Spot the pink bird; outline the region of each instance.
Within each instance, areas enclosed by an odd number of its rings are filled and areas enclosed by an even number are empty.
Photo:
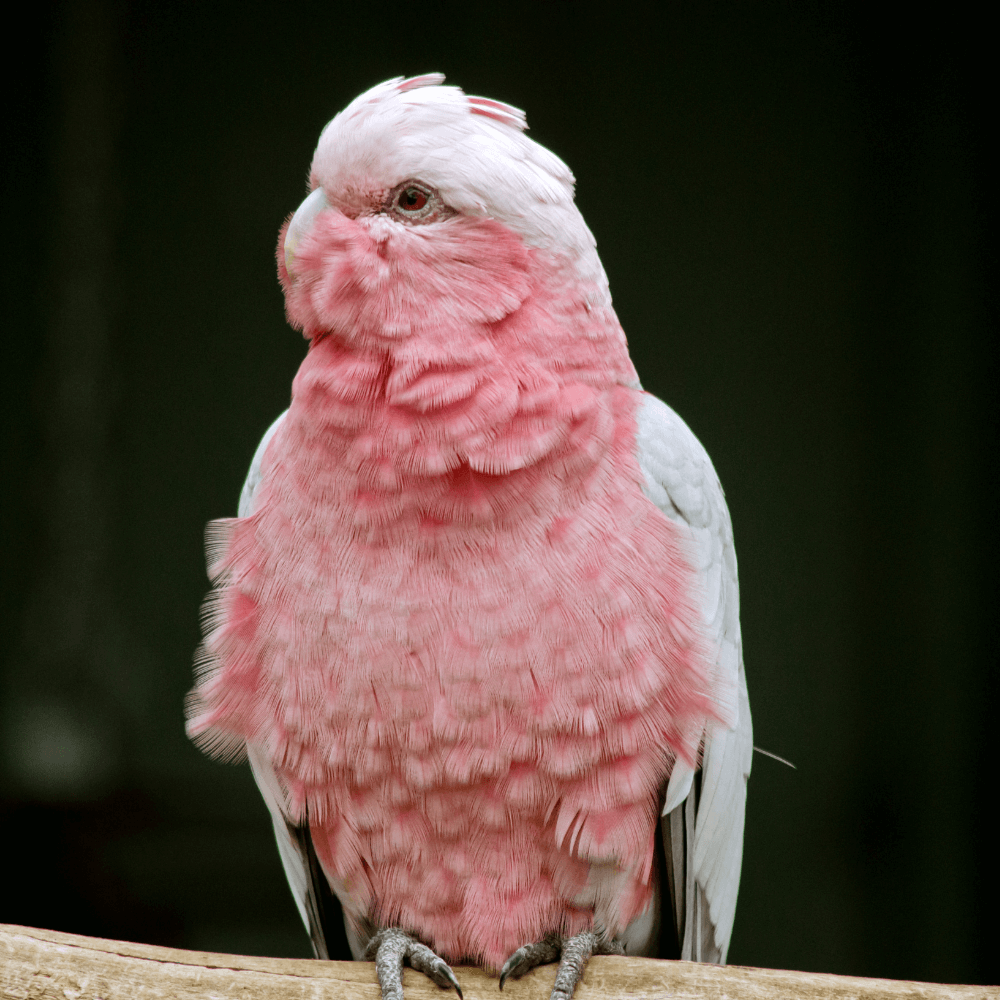
[[[448,87],[436,74],[386,82],[359,96],[324,128],[311,165],[308,196],[278,238],[278,265],[289,320],[310,341],[286,411],[268,430],[254,458],[236,517],[208,528],[210,593],[187,730],[206,751],[228,759],[246,753],[272,816],[285,871],[319,957],[327,957],[341,907],[352,953],[375,960],[384,999],[400,997],[404,960],[443,986],[460,987],[448,963],[471,961],[509,978],[559,959],[553,998],[569,998],[591,954],[622,952],[725,962],[735,911],[752,740],[740,635],[736,559],[723,491],[705,450],[678,415],[639,386],[592,236],[574,203],[574,176],[559,158],[526,137],[522,111]]]

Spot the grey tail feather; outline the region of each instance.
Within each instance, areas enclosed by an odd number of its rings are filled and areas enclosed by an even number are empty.
[[[682,958],[689,923],[694,922],[697,899],[692,873],[694,818],[701,792],[701,770],[695,774],[689,796],[669,814],[661,819],[660,826],[671,920],[661,920],[659,940],[661,958]],[[672,924],[673,936],[663,925],[667,923]],[[667,901],[664,897],[663,910],[667,909]]]
[[[655,859],[658,870],[657,874],[661,892],[661,908],[659,916],[656,957],[663,959],[679,959],[682,927],[678,926],[677,875],[674,868],[671,838],[670,817],[665,817],[657,824],[656,833]]]
[[[310,884],[306,899],[306,907],[313,950],[318,959],[350,961],[353,957],[346,934],[343,911],[340,903],[332,891],[318,860],[306,816],[302,825],[288,824],[289,833],[297,844],[307,863]]]

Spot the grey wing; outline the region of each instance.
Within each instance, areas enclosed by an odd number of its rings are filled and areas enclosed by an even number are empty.
[[[668,518],[684,528],[689,540],[688,554],[699,576],[704,624],[714,651],[715,686],[722,723],[712,723],[705,728],[702,765],[698,772],[678,760],[667,786],[661,820],[668,891],[663,894],[669,901],[682,959],[725,963],[732,930],[741,868],[746,792],[752,757],[752,727],[742,655],[737,569],[731,524],[721,485],[705,449],[678,415],[659,399],[643,392],[637,416],[637,455],[644,478],[644,492]]]
[[[254,454],[248,474],[241,490],[238,507],[238,518],[249,517],[255,509],[257,492],[261,481],[263,457],[268,445],[288,413],[286,409],[266,430]]]
[[[354,942],[345,937],[345,926],[340,906],[322,869],[313,846],[308,823],[295,823],[289,817],[286,795],[262,747],[248,745],[247,753],[252,772],[270,813],[280,857],[296,905],[310,938],[317,959],[349,959],[354,949]],[[255,510],[257,493],[262,477],[262,462],[267,447],[286,414],[282,413],[266,431],[254,455],[248,475],[241,492],[238,510],[239,517],[249,517]]]

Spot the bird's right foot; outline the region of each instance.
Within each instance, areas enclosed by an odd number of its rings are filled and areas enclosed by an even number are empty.
[[[368,943],[365,953],[366,960],[374,959],[381,992],[382,1000],[403,1000],[402,971],[405,960],[413,968],[425,974],[442,988],[453,988],[462,1000],[461,988],[450,966],[431,949],[400,928],[386,928],[378,932]]]

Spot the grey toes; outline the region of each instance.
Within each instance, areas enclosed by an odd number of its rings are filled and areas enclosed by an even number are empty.
[[[419,942],[414,941],[407,955],[411,967],[423,973],[433,980],[441,988],[453,988],[458,993],[459,999],[463,997],[460,986],[449,965],[431,949]]]
[[[592,955],[614,955],[623,956],[626,954],[624,945],[616,938],[609,939],[601,933],[597,933]]]
[[[553,962],[559,957],[561,946],[561,938],[555,935],[550,935],[540,941],[520,947],[507,959],[500,973],[499,987],[502,991],[506,979],[511,978],[515,979],[519,978],[536,966]]]
[[[559,967],[550,1000],[569,1000],[575,989],[591,956],[599,944],[598,935],[592,931],[584,931],[564,940]]]
[[[624,954],[624,949],[620,942],[607,938],[602,932],[584,931],[570,937],[550,935],[538,942],[523,946],[513,953],[504,965],[500,975],[500,989],[507,978],[518,978],[536,966],[559,960],[559,965],[550,1000],[570,1000],[591,956],[595,954]]]
[[[462,992],[458,982],[448,964],[431,949],[399,928],[388,928],[380,931],[369,941],[365,953],[365,959],[374,959],[383,1000],[403,1000],[402,975],[404,960],[409,962],[412,967],[426,975],[442,988],[454,988],[461,1000]]]
[[[595,954],[602,955],[621,955],[625,953],[623,945],[619,941],[607,938],[602,932],[584,931],[563,940],[560,965],[550,1000],[570,1000],[591,956]]]

